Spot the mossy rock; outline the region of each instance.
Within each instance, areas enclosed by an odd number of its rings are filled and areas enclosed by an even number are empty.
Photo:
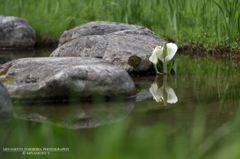
[[[135,55],[134,55],[130,57],[129,56],[128,63],[129,65],[135,68],[136,68],[140,65],[141,61],[141,58]]]

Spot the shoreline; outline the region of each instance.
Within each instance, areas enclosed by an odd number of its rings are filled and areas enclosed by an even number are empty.
[[[228,45],[222,46],[215,46],[214,49],[216,50],[205,48],[203,43],[194,43],[190,45],[186,45],[178,48],[178,52],[182,55],[193,56],[201,57],[208,56],[219,58],[225,58],[227,57],[233,59],[239,59],[240,61],[240,50],[236,48],[232,48]],[[38,39],[34,47],[34,49],[43,48],[51,48],[58,47],[58,40],[54,40],[54,39],[49,38],[47,39],[40,40]],[[169,40],[168,42],[170,42]]]

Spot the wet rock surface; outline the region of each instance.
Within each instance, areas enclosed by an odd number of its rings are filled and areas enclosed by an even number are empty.
[[[12,112],[12,104],[7,91],[3,84],[1,80],[0,81],[0,122],[3,121],[9,120],[8,119],[10,116]]]
[[[0,49],[22,49],[31,48],[34,46],[35,42],[36,34],[34,30],[26,20],[21,18],[10,16],[6,16],[0,15]]]
[[[65,42],[71,39],[83,36],[96,35],[104,35],[112,33],[119,31],[129,30],[142,31],[147,32],[153,36],[156,36],[156,38],[158,38],[155,34],[154,32],[148,29],[141,26],[136,25],[132,25],[123,23],[112,22],[104,21],[93,21],[68,30],[64,31],[59,40],[59,46],[60,46]]]
[[[164,40],[160,39],[155,33],[148,29],[139,26],[135,26],[129,25],[129,28],[124,28],[130,30],[125,30],[119,31],[118,28],[110,30],[112,31],[102,29],[98,30],[97,22],[94,29],[93,24],[91,30],[86,26],[82,28],[88,29],[87,33],[82,32],[85,29],[78,29],[80,31],[74,34],[74,31],[68,31],[73,33],[68,36],[63,36],[65,33],[61,37],[75,38],[70,41],[62,45],[55,50],[50,56],[53,57],[92,57],[101,58],[111,62],[115,65],[122,68],[130,73],[145,73],[153,69],[152,63],[148,60],[154,48],[158,45],[163,45]],[[108,23],[111,27],[110,22],[105,24],[107,27]],[[77,33],[78,37],[73,37]],[[124,26],[128,26],[125,23]],[[88,31],[90,32],[88,35]],[[99,35],[95,34],[99,33]],[[95,28],[96,30],[94,33]],[[77,28],[74,29],[77,30]]]
[[[109,97],[118,95],[133,96],[135,95],[135,87],[131,78],[127,72],[120,68],[113,65],[107,61],[95,58],[68,57],[60,58],[53,58],[24,58],[11,61],[0,66],[0,77],[8,91],[11,98],[20,100],[29,99],[69,99],[71,95],[78,98],[90,97],[94,94],[98,94]]]

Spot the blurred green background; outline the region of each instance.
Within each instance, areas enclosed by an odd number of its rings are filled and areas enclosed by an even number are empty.
[[[37,33],[37,43],[46,42],[57,41],[62,33],[66,30],[92,21],[109,21],[126,23],[140,25],[148,28],[152,30],[161,37],[169,41],[174,41],[180,48],[185,46],[194,47],[198,47],[203,45],[205,49],[215,51],[220,48],[226,48],[231,47],[230,51],[236,49],[240,50],[239,40],[240,36],[240,19],[239,0],[153,0],[83,0],[79,1],[75,0],[40,0],[36,1],[28,0],[5,0],[0,2],[0,14],[11,16],[16,16],[27,19]]]

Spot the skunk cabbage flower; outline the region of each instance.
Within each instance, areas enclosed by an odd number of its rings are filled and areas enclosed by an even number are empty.
[[[163,73],[167,73],[167,65],[168,61],[170,61],[174,56],[175,55],[178,48],[176,44],[172,43],[168,43],[167,45],[165,41],[163,47],[159,46],[156,47],[149,59],[154,65],[155,70],[157,74],[159,73],[157,69],[156,65],[158,61],[158,59],[162,61],[163,63]]]
[[[163,62],[163,72],[166,73],[167,73],[167,65],[168,61],[169,61],[174,57],[176,53],[178,48],[176,44],[172,43],[165,44],[167,43],[165,41],[163,47],[163,48],[160,52],[162,53],[157,54],[158,58]]]
[[[159,53],[160,55],[162,51],[161,52],[162,48],[161,46],[157,46],[152,53],[152,54],[149,59],[153,64],[157,75],[158,74],[159,74],[157,67],[158,57],[159,55],[160,57]]]

